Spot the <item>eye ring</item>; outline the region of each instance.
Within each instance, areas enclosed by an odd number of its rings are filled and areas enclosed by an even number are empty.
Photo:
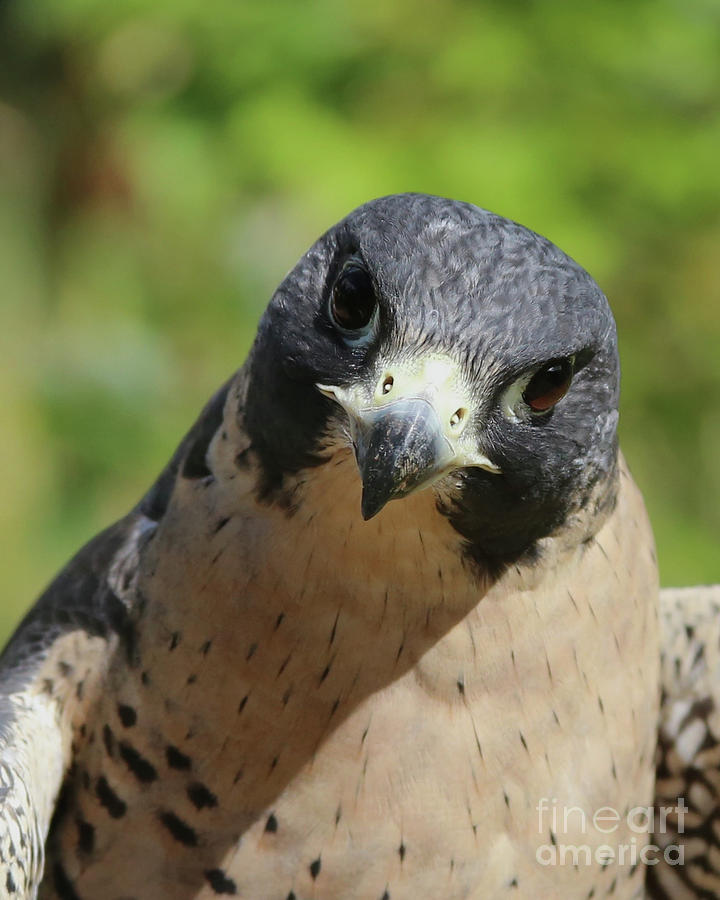
[[[358,344],[364,342],[373,330],[377,320],[378,306],[375,288],[370,275],[366,268],[356,260],[350,260],[343,267],[333,285],[328,303],[328,314],[333,325],[348,344]]]
[[[553,359],[541,366],[531,377],[522,392],[522,399],[533,415],[544,415],[550,412],[567,393],[571,385],[574,373],[575,363],[575,356]]]

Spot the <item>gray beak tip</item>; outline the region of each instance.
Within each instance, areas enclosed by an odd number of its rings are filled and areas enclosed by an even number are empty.
[[[365,490],[363,490],[361,505],[361,513],[364,520],[368,521],[378,514],[386,504],[388,498],[376,495]]]
[[[427,401],[417,398],[403,398],[375,412],[356,436],[355,445],[356,456],[363,484],[361,512],[366,521],[377,515],[390,500],[403,497],[427,483],[444,468],[444,459],[448,446],[442,435],[440,424],[435,410]]]

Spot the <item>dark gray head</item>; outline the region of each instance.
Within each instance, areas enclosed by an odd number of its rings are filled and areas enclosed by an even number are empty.
[[[519,557],[587,500],[597,484],[614,473],[619,372],[614,322],[606,299],[589,274],[549,241],[515,223],[465,203],[422,195],[395,195],[366,203],[322,236],[280,285],[263,317],[252,356],[246,425],[265,472],[265,491],[280,487],[286,474],[324,462],[343,431],[351,433],[364,483],[363,515],[371,517],[389,500],[434,483],[441,512],[448,516],[478,559],[500,563]]]

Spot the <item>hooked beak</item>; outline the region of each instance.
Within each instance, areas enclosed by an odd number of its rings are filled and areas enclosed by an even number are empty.
[[[343,387],[316,385],[320,391],[340,404],[348,413],[356,457],[363,484],[362,515],[365,520],[372,518],[392,499],[398,499],[430,485],[451,470],[468,466],[478,466],[495,473],[500,471],[479,449],[470,422],[469,391],[460,385],[455,363],[447,357],[432,357],[426,360],[400,364],[385,372],[370,396],[365,386]]]

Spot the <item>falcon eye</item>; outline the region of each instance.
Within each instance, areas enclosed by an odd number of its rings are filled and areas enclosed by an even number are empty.
[[[366,269],[357,264],[350,263],[346,265],[340,273],[333,287],[329,305],[330,317],[338,329],[344,332],[359,332],[368,327],[371,322],[377,305],[377,301],[373,284],[369,274]]]
[[[534,374],[523,391],[523,399],[532,411],[539,413],[547,412],[558,403],[567,392],[572,381],[574,365],[574,357],[552,360]]]

